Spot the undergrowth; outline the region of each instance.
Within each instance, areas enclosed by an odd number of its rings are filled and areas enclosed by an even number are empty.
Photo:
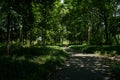
[[[66,52],[59,47],[57,46],[45,46],[47,47],[35,46],[26,47],[24,46],[25,47],[18,45],[11,45],[10,49],[10,53],[9,57],[5,55],[6,53],[6,48],[5,46],[1,46],[0,49],[0,55],[1,53],[0,58],[0,80],[46,80],[48,79],[50,74],[55,70],[56,70],[56,68],[61,66],[64,61],[65,61],[67,56]]]

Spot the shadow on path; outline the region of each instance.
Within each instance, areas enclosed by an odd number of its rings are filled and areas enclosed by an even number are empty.
[[[90,54],[86,56],[86,54],[82,54],[82,56],[76,56],[72,55],[74,54],[74,52],[70,52],[73,50],[69,51],[70,56],[69,57],[65,63],[64,66],[63,66],[60,68],[52,75],[50,80],[115,80],[111,78],[113,77],[111,76],[112,74],[110,71],[109,65],[107,59],[102,57],[98,56],[95,55],[94,57],[93,53],[91,57],[91,54]]]

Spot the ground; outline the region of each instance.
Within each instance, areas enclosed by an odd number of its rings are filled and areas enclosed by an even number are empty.
[[[77,53],[72,50],[68,48],[64,47],[63,49],[67,50],[69,55],[69,57],[66,61],[64,65],[60,68],[57,69],[56,72],[55,72],[50,76],[50,80],[116,80],[114,79],[113,78],[113,74],[112,76],[111,70],[109,66],[109,60],[105,57],[103,57],[99,55],[93,54],[89,54]]]

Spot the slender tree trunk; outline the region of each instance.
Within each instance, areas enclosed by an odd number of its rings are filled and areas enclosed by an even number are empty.
[[[11,54],[10,53],[10,13],[8,13],[7,16],[7,55]]]
[[[19,40],[20,44],[23,44],[23,40],[22,29],[22,25],[20,28],[20,36]]]
[[[108,16],[106,10],[106,3],[105,5],[106,1],[104,0],[102,1],[104,1],[103,12],[103,17],[105,30],[105,40],[106,38],[105,44],[109,45],[107,44],[109,44],[109,39],[108,26],[107,18]]]
[[[109,39],[108,26],[106,13],[104,13],[104,19],[105,31],[105,36],[106,42],[104,43],[109,44]]]
[[[119,43],[120,38],[118,34],[118,45]]]
[[[32,38],[33,40],[32,35],[32,30],[30,30],[30,47],[32,44]]]
[[[46,31],[43,27],[42,32],[42,46],[45,46],[46,44],[46,37],[45,39],[46,33]]]

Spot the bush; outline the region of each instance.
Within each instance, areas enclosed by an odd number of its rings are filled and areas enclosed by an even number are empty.
[[[71,48],[78,51],[79,52],[92,53],[93,53],[101,48],[97,47],[99,46],[93,45],[73,45],[69,47]]]
[[[7,57],[3,55],[0,56],[0,80],[47,80],[48,77],[50,73],[51,73],[65,61],[67,56],[66,52],[64,50],[57,46],[49,46],[45,47],[37,46],[24,47],[19,45],[11,45],[11,53],[9,57],[7,55]],[[0,50],[4,50],[3,46],[1,49],[0,47]]]
[[[111,68],[115,78],[118,80],[119,80],[120,74],[120,62],[115,62],[111,64]]]
[[[75,50],[79,52],[88,53],[94,53],[98,51],[99,52],[102,54],[108,54],[112,56],[113,55],[114,57],[115,54],[119,54],[120,52],[120,46],[113,46],[105,45],[101,46],[97,45],[72,45],[69,47],[73,49],[74,50]]]
[[[47,69],[44,68],[44,65],[31,62],[26,60],[21,60],[23,61],[19,60],[14,60],[10,58],[6,57],[2,57],[1,59],[0,57],[0,65],[1,63],[0,70],[0,80],[42,80],[46,78],[47,74],[48,74]]]
[[[84,52],[87,48],[89,46],[85,45],[73,45],[68,47],[71,48],[79,52]]]

